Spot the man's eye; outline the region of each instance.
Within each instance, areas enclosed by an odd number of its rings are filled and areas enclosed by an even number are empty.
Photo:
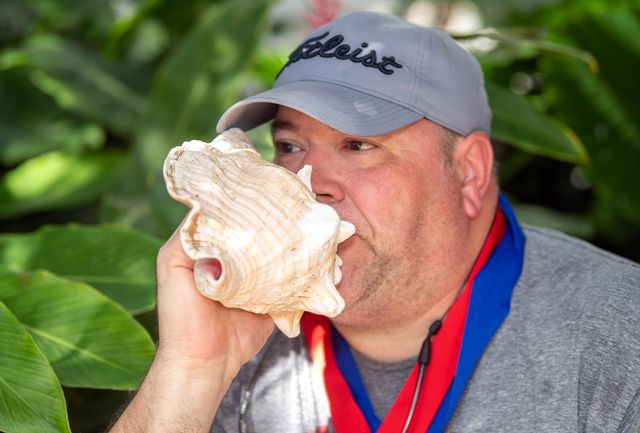
[[[365,151],[373,148],[376,147],[372,144],[360,141],[349,141],[347,144],[349,150],[358,151]]]
[[[275,146],[277,151],[284,154],[298,152],[302,149],[299,147],[293,144],[285,142],[276,142]]]

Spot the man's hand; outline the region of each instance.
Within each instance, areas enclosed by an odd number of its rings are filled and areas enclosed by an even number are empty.
[[[227,363],[232,370],[237,369],[252,358],[262,346],[274,328],[273,322],[268,316],[255,314],[236,309],[229,309],[201,295],[194,286],[193,271],[194,263],[184,252],[181,246],[179,234],[177,230],[160,251],[158,255],[158,308],[160,339],[159,346],[159,356],[167,357],[187,367],[214,360]]]
[[[231,382],[242,365],[251,359],[263,345],[274,328],[272,320],[267,316],[259,315],[236,309],[229,309],[201,295],[194,286],[193,269],[194,263],[184,252],[180,243],[179,229],[159,251],[157,264],[158,286],[157,302],[160,341],[158,351],[148,374],[139,392],[110,432],[173,432],[177,431],[208,432],[218,407]]]

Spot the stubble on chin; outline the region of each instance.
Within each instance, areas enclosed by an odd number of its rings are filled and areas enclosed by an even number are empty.
[[[360,238],[366,247],[365,259],[352,273],[348,279],[349,287],[343,288],[347,305],[344,312],[333,320],[337,323],[348,327],[367,328],[392,327],[413,319],[411,313],[417,306],[425,303],[425,297],[429,298],[429,294],[420,288],[429,285],[430,281],[425,281],[421,269],[426,259],[419,243],[403,242],[404,248],[388,248],[384,245],[375,244],[366,238]],[[417,217],[407,231],[409,239],[419,239],[423,219]]]
[[[399,258],[386,252],[377,251],[375,247],[366,242],[369,257],[366,264],[353,271],[349,279],[349,287],[340,290],[348,293],[346,310],[334,320],[344,326],[365,327],[380,325],[387,319],[388,313],[394,302],[394,287],[401,282],[396,280],[399,276],[396,267],[399,262]]]

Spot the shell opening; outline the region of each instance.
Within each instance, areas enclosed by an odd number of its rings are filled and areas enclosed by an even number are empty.
[[[213,258],[211,259],[203,259],[200,265],[200,270],[204,273],[209,274],[215,281],[219,280],[222,273],[222,263],[217,259]]]

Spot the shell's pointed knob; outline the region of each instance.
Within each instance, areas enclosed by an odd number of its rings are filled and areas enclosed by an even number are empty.
[[[355,233],[355,226],[351,223],[347,221],[341,220],[340,223],[338,230],[337,242],[339,243],[342,242],[347,239]]]
[[[311,178],[312,170],[312,166],[310,165],[305,165],[304,167],[300,169],[297,173],[297,175],[302,181],[309,190],[312,191]]]

